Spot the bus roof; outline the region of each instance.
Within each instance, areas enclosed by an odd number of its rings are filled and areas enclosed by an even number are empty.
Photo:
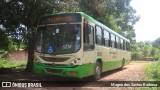
[[[81,14],[82,17],[86,18],[91,21],[95,23],[97,25],[108,31],[113,34],[128,42],[131,42],[123,36],[114,31],[105,25],[96,20],[90,16],[86,14],[83,12],[70,12],[73,13],[77,13]],[[52,14],[50,15],[45,15],[48,16],[60,14],[65,14],[65,12],[61,12],[61,13]]]

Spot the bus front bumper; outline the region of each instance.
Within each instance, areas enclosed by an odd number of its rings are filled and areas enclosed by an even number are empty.
[[[34,63],[34,73],[36,74],[51,75],[58,76],[69,77],[78,78],[82,78],[88,76],[93,75],[94,71],[93,73],[93,70],[89,70],[89,72],[86,68],[86,67],[89,68],[88,66],[90,66],[92,69],[93,65],[81,65],[74,67],[57,67],[55,66],[42,64]]]

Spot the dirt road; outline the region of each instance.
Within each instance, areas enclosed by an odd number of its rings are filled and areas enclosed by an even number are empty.
[[[145,76],[144,75],[144,65],[149,64],[151,63],[148,62],[133,62],[128,65],[126,66],[125,67],[123,70],[118,70],[110,71],[112,72],[108,74],[110,75],[107,75],[107,72],[106,72],[101,80],[104,81],[138,81],[143,80]]]
[[[120,90],[127,90],[131,89],[133,90],[137,90],[136,87],[120,87],[122,88],[114,87],[105,87],[105,84],[103,83],[110,81],[139,81],[144,80],[145,77],[144,72],[144,65],[149,64],[151,64],[151,62],[132,62],[123,69],[124,70],[119,69],[103,73],[102,78],[98,81],[83,81],[87,79],[88,78],[83,79],[81,83],[75,84],[74,79],[72,79],[70,80],[73,81],[70,85],[70,82],[67,81],[71,79],[67,79],[69,78],[54,77],[48,77],[40,75],[34,75],[29,73],[27,74],[20,71],[16,71],[16,73],[6,74],[0,74],[0,81],[17,81],[15,80],[21,81],[25,80],[38,81],[48,81],[47,84],[50,84],[54,86],[55,87],[47,87],[39,88],[35,88],[33,89],[40,90],[47,90],[45,89],[54,90],[88,90],[115,90],[113,89]],[[57,81],[64,81],[65,84],[61,84],[61,82],[56,83],[56,80]],[[21,88],[13,88],[13,90],[21,90]],[[32,88],[23,88],[24,90],[28,90]],[[10,88],[8,88],[3,88],[3,90],[6,90]],[[55,82],[49,82],[51,81],[55,81]],[[19,73],[20,72],[22,73]],[[61,85],[58,85],[59,84]],[[66,86],[63,86],[64,85]],[[74,86],[75,85],[77,86]]]

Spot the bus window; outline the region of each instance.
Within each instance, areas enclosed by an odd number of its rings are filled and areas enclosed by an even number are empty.
[[[120,49],[123,49],[123,39],[120,39]]]
[[[111,34],[111,47],[114,48],[115,48],[115,35]]]
[[[131,44],[129,42],[129,51],[131,51]]]
[[[115,42],[116,48],[117,48],[121,47],[119,45],[119,37],[116,36],[116,44]]]
[[[103,45],[102,38],[102,28],[101,28],[98,26],[96,26],[96,44]]]
[[[128,42],[126,42],[127,46],[126,44],[127,50],[128,51],[130,51],[130,43]]]
[[[104,45],[108,47],[109,45],[109,32],[105,30],[104,31]]]
[[[123,40],[123,50],[126,50],[126,41]]]
[[[94,30],[93,26],[92,26],[88,24],[85,25],[84,34],[84,50],[90,49],[94,49]]]

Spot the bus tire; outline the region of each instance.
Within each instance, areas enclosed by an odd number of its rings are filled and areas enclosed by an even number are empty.
[[[99,80],[101,78],[102,68],[101,63],[98,61],[97,60],[95,67],[95,71],[94,80]]]
[[[125,64],[125,60],[123,58],[122,62],[121,69],[124,69]]]

